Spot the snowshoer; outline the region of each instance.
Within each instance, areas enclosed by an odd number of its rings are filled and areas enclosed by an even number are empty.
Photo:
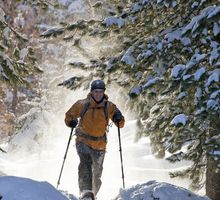
[[[101,80],[94,80],[91,85],[91,90],[87,97],[87,98],[76,101],[72,106],[66,113],[65,120],[66,125],[72,128],[76,127],[75,131],[76,139],[76,149],[80,159],[80,162],[78,168],[78,180],[81,199],[94,199],[100,188],[101,184],[101,178],[103,167],[103,163],[105,155],[106,146],[107,142],[107,136],[106,134],[110,118],[114,122],[116,126],[119,125],[119,129],[123,127],[125,122],[124,118],[122,114],[115,104],[110,101],[108,101],[108,97],[105,93],[105,83]],[[79,119],[79,125],[78,122],[78,117]]]

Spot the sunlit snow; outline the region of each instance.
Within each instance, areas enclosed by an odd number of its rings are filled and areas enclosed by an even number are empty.
[[[4,200],[77,200],[78,198],[63,191],[62,193],[55,188],[47,182],[40,182],[25,178],[9,176],[0,177],[0,197]],[[154,200],[156,199],[163,200],[210,200],[206,197],[202,197],[198,196],[187,190],[183,188],[179,187],[166,183],[162,183],[155,181],[150,181],[145,183],[136,185],[126,189],[121,189],[118,196],[113,199],[118,200]],[[108,193],[105,194],[108,196]]]

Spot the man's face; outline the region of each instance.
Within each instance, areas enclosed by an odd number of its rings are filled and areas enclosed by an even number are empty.
[[[94,99],[98,102],[101,101],[104,95],[104,90],[102,89],[95,89],[92,91],[92,95]]]

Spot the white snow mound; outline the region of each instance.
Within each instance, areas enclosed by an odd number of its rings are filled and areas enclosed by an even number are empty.
[[[174,185],[162,182],[160,183],[156,181],[150,181],[143,184],[139,184],[127,189],[122,189],[120,190],[120,194],[114,199],[117,200],[211,200],[207,197],[202,197],[195,194],[188,190],[181,187],[178,187]]]
[[[1,199],[6,200],[70,200],[66,197],[60,192],[50,184],[47,182],[40,182],[32,180],[31,179],[12,176],[0,176],[0,194],[3,198]],[[74,199],[77,200],[77,198]]]

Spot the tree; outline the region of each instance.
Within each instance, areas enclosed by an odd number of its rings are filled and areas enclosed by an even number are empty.
[[[14,86],[18,84],[28,84],[27,77],[32,75],[37,72],[41,72],[41,70],[37,67],[36,62],[36,58],[34,54],[34,50],[29,41],[27,37],[21,33],[17,31],[18,27],[16,27],[11,21],[12,25],[9,24],[11,19],[13,20],[12,16],[8,18],[8,23],[7,18],[4,10],[0,7],[0,33],[1,31],[0,38],[0,76],[1,80],[6,82]],[[15,7],[17,5],[10,4]],[[18,20],[22,20],[20,17]],[[16,26],[19,26],[18,22]]]
[[[16,117],[20,115],[22,112],[26,112],[28,106],[24,107],[20,106],[19,102],[24,99],[18,97],[19,92],[24,94],[26,90],[26,95],[32,98],[36,92],[31,92],[36,85],[36,75],[43,71],[38,67],[36,53],[31,38],[36,32],[35,24],[30,22],[28,24],[25,20],[24,17],[17,7],[21,1],[10,1],[1,1],[0,4],[0,77],[1,87],[0,85],[1,100],[0,104],[1,110],[1,138],[10,135],[14,134],[15,130],[15,124]],[[6,94],[12,93],[12,98],[11,103],[7,102]],[[30,19],[30,10],[25,10],[26,17]]]
[[[206,2],[206,1],[162,1],[136,1],[129,6],[129,12],[124,12],[116,19],[124,21],[112,23],[114,27],[120,26],[120,33],[128,38],[124,46],[125,52],[115,62],[112,68],[114,78],[118,72],[118,69],[114,71],[117,65],[126,74],[130,76],[127,85],[131,87],[130,96],[135,99],[135,103],[140,111],[142,131],[151,138],[153,152],[159,157],[165,157],[167,151],[172,155],[166,158],[171,162],[177,162],[183,160],[188,160],[192,161],[192,165],[186,169],[171,174],[172,177],[181,176],[189,177],[192,181],[192,188],[197,189],[201,187],[205,180],[206,186],[206,192],[209,197],[215,200],[220,200],[220,136],[219,132],[220,104],[219,96],[220,92],[220,86],[219,82],[220,78],[219,60],[220,40],[220,8],[217,1]],[[206,174],[205,178],[202,177]]]

